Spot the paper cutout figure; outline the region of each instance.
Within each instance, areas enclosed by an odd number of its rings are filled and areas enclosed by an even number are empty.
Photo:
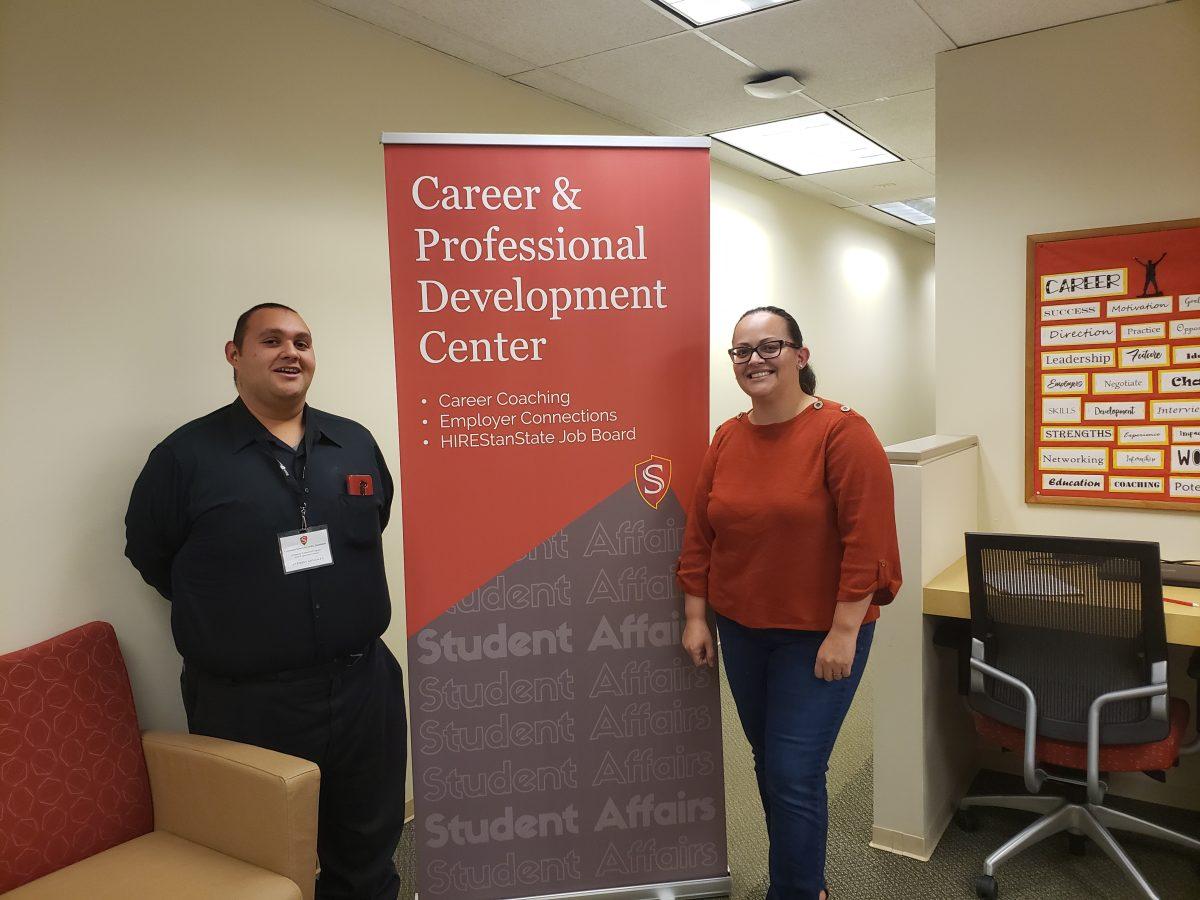
[[[1145,268],[1145,278],[1143,288],[1140,297],[1157,296],[1162,296],[1163,294],[1157,282],[1157,266],[1167,254],[1165,252],[1156,260],[1151,260],[1143,261],[1135,257],[1134,260]],[[1150,285],[1153,285],[1154,290],[1153,294],[1149,293]]]

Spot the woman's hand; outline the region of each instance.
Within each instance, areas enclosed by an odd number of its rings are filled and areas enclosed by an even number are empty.
[[[817,678],[829,682],[849,677],[854,661],[857,639],[857,628],[853,632],[837,629],[830,631],[818,650],[814,672]]]
[[[711,631],[706,620],[702,618],[689,618],[686,622],[681,641],[683,647],[695,665],[714,667],[716,663],[716,659]]]

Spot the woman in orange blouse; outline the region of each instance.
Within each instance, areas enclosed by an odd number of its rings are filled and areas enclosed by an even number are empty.
[[[880,605],[890,602],[901,584],[890,470],[882,446],[867,422],[846,406],[815,397],[815,380],[798,325],[789,313],[774,307],[761,307],[745,313],[735,328],[730,354],[737,383],[751,399],[752,408],[718,427],[699,474],[678,569],[678,580],[685,594],[686,623],[681,642],[696,665],[716,665],[707,611],[714,610],[728,681],[753,757],[770,840],[768,900],[825,900],[824,870],[828,815],[825,776],[829,756],[866,664]]]

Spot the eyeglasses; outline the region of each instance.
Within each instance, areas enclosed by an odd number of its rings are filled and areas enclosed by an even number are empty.
[[[762,360],[771,359],[779,356],[784,346],[799,349],[798,345],[789,341],[776,339],[762,342],[754,348],[742,346],[730,348],[727,352],[734,364],[743,364],[748,362],[753,354],[757,353]]]

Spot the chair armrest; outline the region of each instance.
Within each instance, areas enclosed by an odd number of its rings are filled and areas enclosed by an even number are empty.
[[[996,679],[1020,691],[1025,699],[1025,713],[1023,775],[1027,790],[1031,793],[1038,793],[1047,776],[1044,771],[1036,767],[1037,711],[1036,699],[1031,688],[1018,678],[982,661],[983,650],[982,643],[977,640],[972,640],[974,653],[968,662],[972,670],[984,676]]]
[[[314,763],[267,749],[199,735],[149,731],[142,738],[150,780],[156,830],[162,830],[277,873],[297,883],[304,900],[313,900],[315,879],[319,769]]]
[[[1100,716],[1103,707],[1109,703],[1132,699],[1166,697],[1168,692],[1164,669],[1162,682],[1140,687],[1115,691],[1103,694],[1095,698],[1090,705],[1088,715],[1087,763],[1087,786],[1089,802],[1099,805],[1103,801],[1104,791],[1099,782]]]
[[[1196,683],[1196,703],[1192,711],[1193,720],[1196,734],[1192,741],[1180,747],[1180,755],[1189,755],[1200,751],[1200,648],[1192,650],[1187,667],[1187,673]]]

